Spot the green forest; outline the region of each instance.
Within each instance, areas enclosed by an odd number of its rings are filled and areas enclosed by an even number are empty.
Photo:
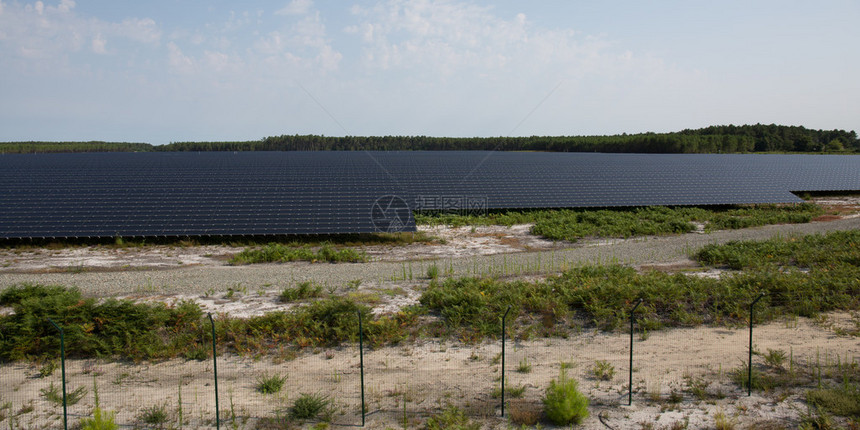
[[[71,152],[98,152],[113,151],[136,152],[179,151],[311,151],[334,150],[479,150],[571,152],[640,153],[750,153],[754,152],[847,153],[860,153],[860,141],[855,131],[833,130],[814,130],[799,126],[763,125],[715,126],[669,133],[645,133],[602,136],[471,137],[387,136],[356,136],[330,137],[318,135],[292,135],[270,136],[257,141],[175,142],[165,145],[153,145],[141,143],[77,142],[0,142],[0,153]]]

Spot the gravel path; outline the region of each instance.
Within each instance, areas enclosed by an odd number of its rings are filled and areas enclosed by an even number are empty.
[[[614,241],[588,242],[566,249],[548,251],[408,262],[375,262],[359,264],[321,264],[299,263],[240,266],[194,266],[160,270],[135,270],[116,272],[51,273],[37,274],[0,273],[0,289],[22,283],[53,284],[78,287],[87,295],[99,297],[132,294],[196,294],[225,291],[231,288],[245,288],[249,291],[279,288],[305,280],[310,280],[327,285],[344,285],[351,281],[360,279],[365,284],[382,284],[409,281],[420,282],[430,265],[437,265],[441,276],[500,275],[539,275],[557,272],[566,267],[592,263],[617,263],[633,265],[687,263],[690,253],[709,243],[722,243],[733,240],[758,240],[780,235],[816,233],[860,228],[860,217],[832,221],[803,224],[767,226],[753,229],[720,231],[707,234],[692,233],[676,236],[651,237]]]

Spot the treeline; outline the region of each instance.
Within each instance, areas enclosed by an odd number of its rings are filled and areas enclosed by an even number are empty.
[[[767,125],[758,124],[738,126],[731,125],[723,126],[714,126],[693,130],[683,130],[679,134],[690,136],[724,136],[729,135],[754,141],[754,151],[759,152],[829,152],[860,151],[860,141],[855,131],[833,130],[815,130],[807,129],[801,126],[782,126],[773,124]]]
[[[689,129],[671,133],[648,133],[605,136],[552,136],[467,138],[415,136],[356,136],[330,137],[318,135],[289,135],[273,136],[254,141],[210,142],[176,142],[160,146],[138,143],[72,142],[57,143],[39,142],[0,143],[0,152],[83,152],[106,151],[256,151],[395,150],[475,150],[631,153],[737,153],[760,152],[800,152],[833,153],[860,152],[860,141],[855,131],[833,130],[812,130],[805,127],[755,124],[738,126],[712,126],[700,129]]]
[[[860,151],[860,142],[855,131],[831,130],[813,130],[802,127],[757,124],[738,126],[714,126],[693,130],[689,129],[672,133],[648,133],[605,136],[556,136],[466,138],[415,136],[360,136],[328,137],[316,135],[285,135],[268,137],[258,141],[232,142],[177,142],[154,148],[160,151],[307,151],[330,150],[461,150],[539,151],[560,152],[651,153],[734,153],[757,152],[820,152],[839,153]]]
[[[725,135],[716,136],[669,134],[648,134],[606,136],[514,137],[465,138],[416,136],[361,136],[327,137],[315,135],[287,135],[268,137],[259,141],[241,142],[178,142],[155,148],[159,151],[307,151],[330,150],[424,150],[428,151],[451,150],[545,151],[550,152],[673,153],[750,152],[754,150],[754,138]]]
[[[153,151],[153,145],[145,143],[111,142],[96,141],[82,142],[46,142],[31,141],[27,142],[0,142],[0,154],[5,153],[68,153],[91,152],[148,152]]]

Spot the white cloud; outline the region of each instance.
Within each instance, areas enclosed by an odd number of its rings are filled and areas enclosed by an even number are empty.
[[[351,10],[360,22],[344,28],[347,33],[360,36],[363,46],[362,63],[369,71],[406,72],[424,81],[437,81],[440,76],[461,79],[465,75],[500,82],[522,79],[544,80],[581,79],[606,73],[634,75],[640,72],[649,73],[662,65],[629,55],[602,37],[584,35],[571,28],[553,29],[541,27],[530,21],[523,12],[508,18],[500,17],[492,8],[448,0],[389,0],[368,8],[355,7]]]
[[[72,0],[61,0],[60,4],[58,5],[57,9],[59,12],[66,13],[70,11],[75,7],[76,3]]]
[[[276,11],[275,14],[278,15],[302,15],[307,13],[312,8],[313,4],[313,0],[294,0],[283,8]]]
[[[337,69],[343,57],[341,53],[335,50],[328,45],[324,45],[315,59],[318,66],[324,71],[333,71]]]
[[[306,17],[299,21],[292,29],[293,37],[297,44],[310,47],[323,48],[326,44],[326,30],[321,20],[319,12]]]
[[[149,44],[157,44],[160,40],[161,36],[161,32],[155,21],[149,18],[130,18],[111,25],[111,29],[118,35],[137,42]]]
[[[121,50],[130,43],[157,45],[160,40],[161,32],[154,20],[147,18],[130,18],[117,22],[106,21],[90,16],[82,16],[75,11],[76,3],[71,0],[60,0],[52,5],[38,1],[32,4],[4,3],[0,15],[0,28],[4,34],[0,38],[0,55],[26,69],[47,71],[54,70],[71,70],[65,68],[70,67],[83,71],[94,69],[86,64],[87,60],[86,55],[91,53],[102,54],[108,53],[107,42],[111,41],[111,47],[114,51]]]
[[[94,53],[101,54],[106,54],[106,45],[107,41],[101,34],[97,34],[92,41],[92,49]]]
[[[189,74],[194,72],[194,63],[191,58],[187,57],[174,42],[169,42],[167,46],[168,48],[168,60],[172,71],[182,74]]]

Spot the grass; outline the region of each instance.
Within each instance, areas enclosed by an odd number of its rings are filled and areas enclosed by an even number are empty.
[[[453,405],[449,405],[438,414],[432,416],[426,421],[425,428],[428,430],[478,430],[482,427],[480,423],[474,423],[469,420],[464,411]]]
[[[735,229],[779,223],[807,223],[824,211],[810,202],[794,205],[763,205],[736,207],[720,209],[709,209],[694,207],[643,207],[630,209],[604,210],[583,209],[518,211],[496,212],[480,215],[436,214],[415,214],[417,224],[462,226],[467,225],[507,225],[533,223],[532,233],[554,240],[566,240],[572,242],[585,237],[626,237],[685,233],[695,229],[694,222],[704,224],[706,230]]]
[[[342,262],[366,262],[370,258],[362,251],[347,247],[337,248],[329,243],[324,243],[316,250],[307,245],[270,243],[260,248],[247,248],[230,259],[230,264],[239,265],[262,263],[300,261],[337,263]]]
[[[137,418],[138,421],[147,425],[160,427],[168,421],[169,417],[166,404],[160,404],[144,408],[139,414]]]
[[[615,369],[613,365],[607,361],[601,360],[597,360],[594,364],[590,370],[590,372],[596,379],[605,381],[609,381],[613,378],[615,373]]]
[[[259,393],[266,394],[274,394],[281,391],[288,377],[280,375],[264,375],[257,378],[255,388]]]
[[[839,416],[850,417],[856,419],[860,418],[860,390],[856,385],[850,384],[843,384],[838,386],[809,390],[806,394],[807,403],[822,412]]]
[[[704,264],[715,266],[723,265],[735,270],[748,269],[762,269],[778,267],[792,267],[809,269],[816,268],[830,268],[843,264],[860,266],[860,231],[853,230],[841,232],[833,232],[826,235],[812,235],[784,238],[780,237],[762,241],[734,241],[721,245],[707,245],[696,254],[695,258]]]
[[[287,287],[282,290],[279,296],[279,300],[282,302],[287,303],[299,300],[303,300],[311,298],[322,297],[322,288],[311,281],[300,282],[296,287]]]
[[[530,332],[540,333],[542,321],[569,327],[576,322],[609,330],[624,328],[632,303],[639,299],[645,300],[636,313],[641,325],[647,323],[649,331],[667,327],[691,327],[703,324],[734,325],[747,322],[749,304],[761,292],[769,292],[757,305],[756,322],[762,322],[789,315],[810,317],[826,311],[857,309],[860,305],[860,285],[855,280],[860,278],[860,230],[818,236],[774,239],[764,242],[742,242],[708,247],[696,256],[702,261],[713,264],[730,257],[747,261],[766,260],[772,248],[791,248],[796,257],[772,258],[769,264],[756,264],[741,274],[714,279],[651,271],[640,273],[632,268],[616,265],[576,267],[542,281],[529,282],[479,278],[460,278],[431,283],[420,299],[421,305],[440,316],[443,328],[463,338],[495,337],[499,326],[498,317],[511,305],[509,320],[519,324],[519,334]],[[798,270],[798,264],[804,264],[804,270]]]
[[[67,356],[75,358],[108,357],[138,360],[179,357],[205,359],[211,349],[211,330],[198,305],[192,302],[183,302],[171,307],[161,304],[140,304],[125,300],[108,299],[102,302],[83,298],[77,289],[53,286],[22,285],[6,289],[0,295],[0,304],[13,307],[14,314],[0,317],[0,360],[53,359],[59,352],[59,335],[47,321],[49,316],[64,328]],[[242,354],[264,354],[287,342],[299,347],[336,345],[345,341],[358,341],[357,323],[359,313],[364,323],[365,340],[371,345],[394,344],[407,337],[417,318],[416,311],[409,309],[395,314],[372,318],[368,307],[345,297],[329,297],[289,311],[273,312],[245,319],[233,318],[216,318],[216,339],[220,347]]]
[[[40,389],[40,396],[54,405],[61,406],[63,405],[63,394],[60,386],[55,386],[52,381],[49,386],[50,387]],[[87,393],[87,389],[84,387],[79,387],[76,389],[68,390],[66,394],[66,402],[69,406],[77,404]]]
[[[357,341],[357,321],[361,314],[367,343],[373,346],[394,344],[415,337],[453,337],[468,342],[499,337],[500,316],[511,305],[507,328],[512,336],[565,336],[585,326],[615,331],[625,328],[633,302],[641,298],[645,301],[637,310],[638,323],[649,332],[667,327],[692,327],[704,324],[734,326],[747,323],[749,303],[763,291],[770,293],[757,304],[756,324],[785,316],[814,316],[827,311],[860,309],[860,230],[816,236],[778,238],[763,242],[738,242],[706,247],[696,258],[709,264],[721,265],[728,261],[746,261],[744,273],[712,279],[653,271],[643,272],[617,265],[573,267],[559,275],[532,282],[486,278],[462,278],[434,279],[422,293],[418,304],[391,315],[372,316],[369,307],[359,301],[369,298],[329,296],[290,309],[242,319],[225,317],[216,319],[216,338],[219,350],[255,355],[283,349],[285,343],[297,348],[337,345]],[[99,302],[82,296],[78,289],[24,284],[0,292],[0,305],[12,307],[15,313],[0,317],[0,360],[56,359],[60,338],[46,318],[52,318],[65,329],[67,353],[70,357],[112,357],[136,360],[179,357],[207,358],[212,334],[199,306],[189,301],[170,306],[110,299]],[[317,288],[309,284],[284,291],[287,299],[310,298],[318,294]],[[786,360],[773,351],[770,361]]]
[[[532,369],[532,365],[528,362],[527,358],[523,358],[519,363],[516,369],[517,373],[530,373]]]
[[[506,385],[505,389],[505,393],[506,397],[511,398],[519,398],[523,397],[526,389],[525,385],[514,386]],[[492,389],[491,394],[491,398],[500,398],[502,392],[501,387],[497,386]]]
[[[289,416],[295,419],[311,419],[320,417],[324,418],[329,415],[330,410],[332,406],[332,401],[326,396],[319,394],[305,394],[303,393],[295,400],[293,405],[290,409]]]

